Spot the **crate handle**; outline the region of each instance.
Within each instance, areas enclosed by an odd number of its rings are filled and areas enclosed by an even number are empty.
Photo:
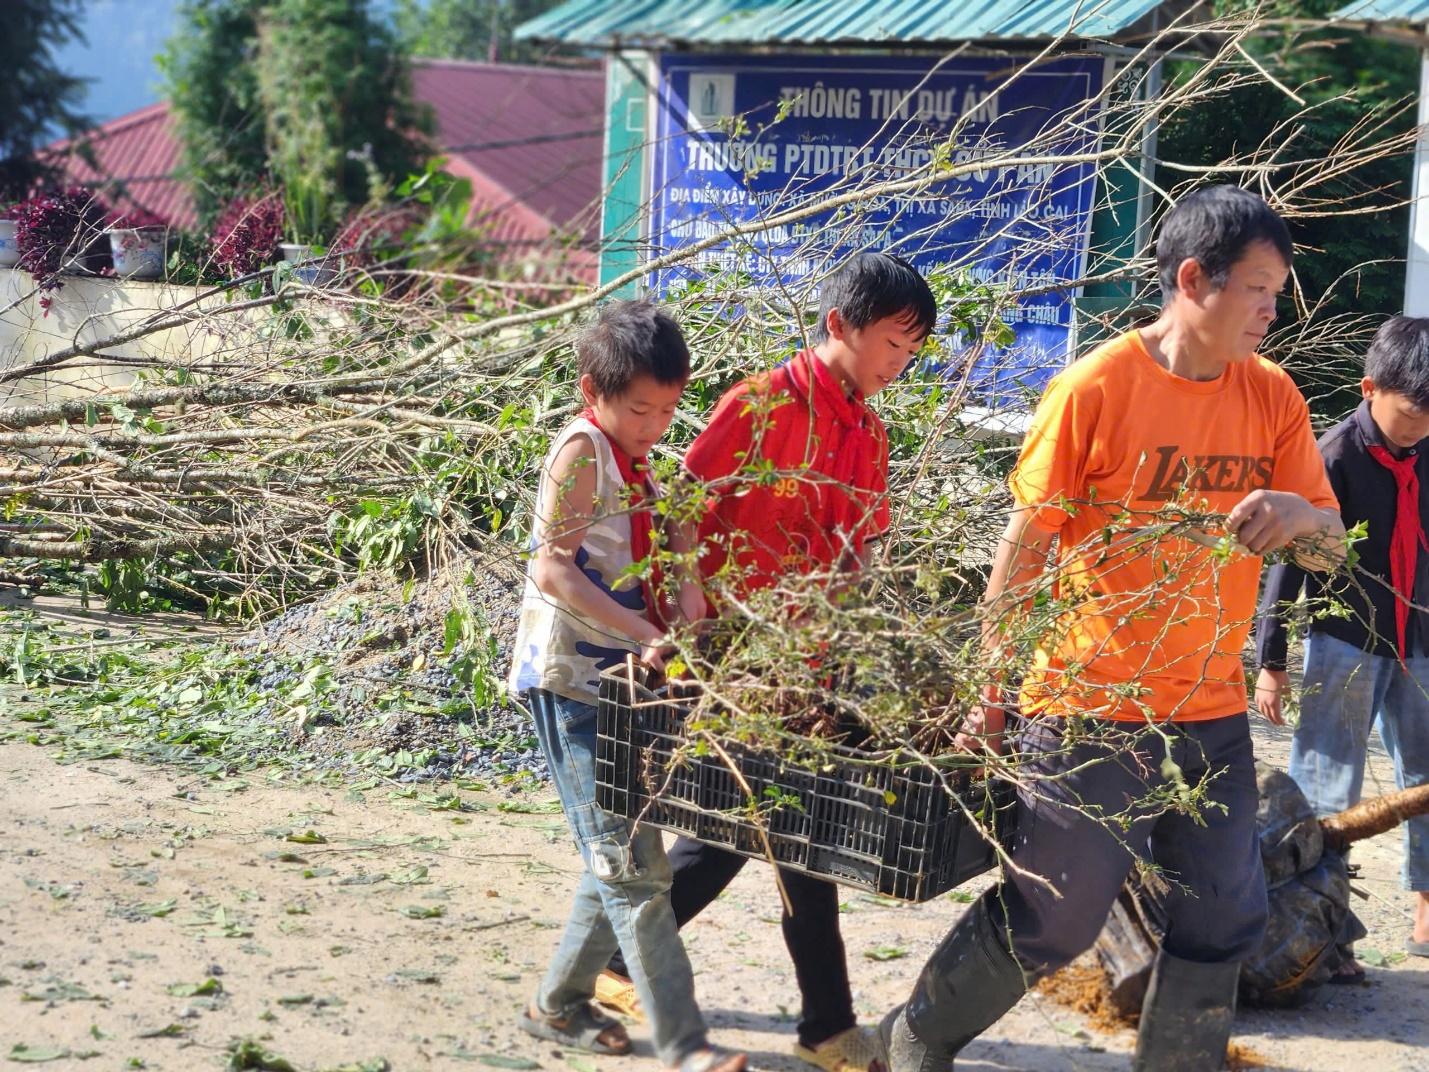
[[[661,703],[661,697],[644,683],[655,673],[652,669],[638,664],[634,655],[627,655],[626,660],[624,680],[629,687],[632,703],[637,699],[645,703]]]

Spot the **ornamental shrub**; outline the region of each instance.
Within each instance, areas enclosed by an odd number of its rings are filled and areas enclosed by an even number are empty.
[[[97,197],[82,187],[74,186],[58,191],[43,191],[19,203],[12,211],[16,226],[16,243],[20,256],[19,267],[32,274],[38,287],[43,290],[58,290],[61,284],[58,277],[62,270],[76,267],[96,272],[103,271],[107,264],[107,248],[103,234],[106,210]]]
[[[283,237],[285,217],[281,196],[271,191],[251,197],[241,197],[232,201],[220,215],[211,234],[213,267],[230,278],[237,278],[257,271],[274,260]]]

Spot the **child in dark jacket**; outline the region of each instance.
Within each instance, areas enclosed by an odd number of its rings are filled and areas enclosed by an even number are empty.
[[[1312,611],[1332,601],[1346,609],[1310,618],[1299,720],[1293,739],[1289,771],[1319,815],[1333,814],[1359,801],[1362,791],[1368,736],[1376,718],[1400,788],[1429,782],[1429,542],[1425,535],[1429,501],[1429,319],[1398,316],[1387,321],[1376,334],[1366,357],[1361,403],[1353,415],[1326,433],[1319,443],[1346,528],[1367,521],[1368,536],[1357,544],[1358,562],[1352,572],[1331,575],[1307,573],[1291,563],[1274,567],[1267,578],[1258,637],[1257,707],[1271,723],[1283,724],[1283,698],[1289,687],[1285,610],[1305,589]],[[1429,816],[1405,823],[1403,885],[1417,895],[1409,953],[1429,957]]]

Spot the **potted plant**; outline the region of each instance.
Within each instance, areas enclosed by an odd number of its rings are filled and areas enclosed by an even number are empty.
[[[16,243],[19,254],[18,267],[31,273],[42,290],[59,289],[59,273],[66,271],[98,275],[110,266],[103,225],[106,213],[102,203],[88,190],[77,186],[58,191],[41,191],[15,207]]]
[[[287,222],[286,236],[289,240],[279,245],[283,260],[294,265],[293,277],[305,285],[317,287],[330,284],[338,275],[336,263],[330,263],[325,243],[332,227],[336,195],[334,183],[328,176],[314,171],[289,176],[284,182],[284,205]]]
[[[114,271],[117,276],[127,279],[151,280],[160,278],[164,271],[167,256],[168,226],[164,220],[141,207],[110,215],[108,232]]]
[[[16,217],[17,204],[9,203],[0,206],[0,268],[12,268],[18,263],[20,256],[16,241]]]
[[[219,217],[211,234],[212,260],[215,268],[230,278],[238,278],[258,271],[273,261],[278,254],[284,231],[285,215],[281,198],[274,192],[260,192],[253,196],[239,198],[230,203]]]

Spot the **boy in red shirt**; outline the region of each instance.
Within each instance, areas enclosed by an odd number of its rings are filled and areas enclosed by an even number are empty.
[[[701,526],[701,575],[733,582],[736,594],[770,586],[789,574],[840,573],[860,569],[869,544],[888,529],[888,439],[883,424],[865,402],[904,371],[934,327],[937,304],[925,281],[909,263],[890,254],[870,253],[855,256],[825,282],[812,346],[778,367],[737,384],[719,402],[708,425],[686,454],[685,470],[710,488],[711,506]],[[856,1025],[838,916],[838,892],[834,884],[797,871],[781,868],[781,878],[793,910],[781,920],[803,1000],[795,1054],[829,1072],[876,1072],[882,1068],[876,1037]],[[746,864],[746,857],[681,837],[668,854],[674,871],[670,902],[681,927],[714,899]],[[597,989],[597,997],[630,1012],[632,1003],[621,995],[627,973],[617,956]]]

